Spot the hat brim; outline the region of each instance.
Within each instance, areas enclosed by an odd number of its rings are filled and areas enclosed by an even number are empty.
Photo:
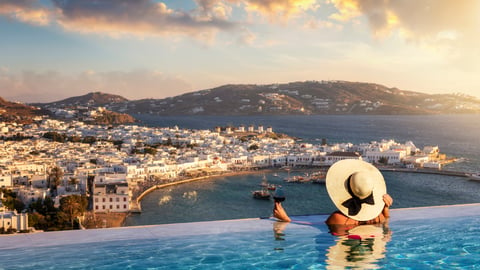
[[[352,160],[342,160],[333,164],[328,171],[326,177],[326,189],[332,201],[340,212],[349,218],[360,221],[367,221],[377,217],[382,211],[384,207],[383,195],[386,194],[386,185],[382,174],[376,167],[369,163],[359,160]],[[348,214],[348,209],[341,204],[352,197],[348,192],[347,183],[350,176],[357,172],[367,172],[373,181],[373,191],[374,205],[362,204],[361,210],[354,216]]]

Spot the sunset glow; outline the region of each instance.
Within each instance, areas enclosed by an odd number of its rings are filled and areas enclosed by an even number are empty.
[[[477,75],[480,70],[480,41],[478,37],[480,2],[473,0],[458,1],[440,0],[399,1],[381,0],[203,0],[169,1],[145,0],[134,1],[122,0],[5,0],[0,2],[0,34],[2,38],[0,54],[0,96],[11,101],[34,102],[53,101],[94,91],[121,95],[129,99],[163,98],[227,84],[264,84],[311,80],[338,80],[372,82],[402,89],[430,93],[462,93],[480,97],[480,80]]]

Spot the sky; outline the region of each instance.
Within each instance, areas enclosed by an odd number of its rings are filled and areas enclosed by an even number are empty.
[[[313,80],[339,80],[377,83],[390,87],[432,94],[457,93],[480,97],[480,0],[255,0],[0,0],[0,96],[10,101],[31,102],[50,102],[98,91],[122,96],[132,100],[148,98],[164,98],[228,84],[266,84]]]

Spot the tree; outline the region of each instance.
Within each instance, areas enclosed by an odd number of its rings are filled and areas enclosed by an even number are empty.
[[[85,137],[84,137],[82,141],[83,143],[92,144],[96,142],[97,141],[95,137],[93,136],[87,136]]]
[[[378,159],[378,163],[382,164],[386,164],[384,165],[388,164],[388,159],[389,161],[388,157],[381,157]]]
[[[44,215],[41,214],[37,212],[33,212],[35,213],[29,213],[28,218],[28,220],[29,226],[33,227],[38,230],[47,230],[48,228],[48,223]]]
[[[70,177],[69,181],[69,185],[74,186],[75,190],[77,189],[77,184],[79,183],[79,179],[76,177]]]
[[[155,156],[157,152],[157,150],[155,148],[151,147],[145,147],[144,149],[144,153],[147,154],[151,154],[149,155]]]
[[[57,214],[58,212],[54,205],[54,201],[48,196],[42,200],[40,199],[34,202],[29,205],[29,225],[37,229],[46,231],[50,230],[59,230]]]
[[[259,149],[259,146],[257,144],[253,144],[248,147],[249,152],[251,150],[255,150]]]
[[[74,229],[74,223],[77,217],[82,215],[86,212],[88,202],[86,196],[74,195],[61,198],[60,203],[60,211],[59,215],[60,219],[69,223],[71,228]]]
[[[121,149],[123,142],[122,140],[115,140],[117,141],[113,141],[113,145],[117,147],[117,150],[121,150]]]
[[[48,174],[48,179],[47,177],[48,185],[52,190],[52,192],[57,190],[57,186],[60,185],[60,182],[63,176],[63,171],[60,167],[56,166],[52,168]]]
[[[82,138],[79,136],[72,136],[68,138],[68,141],[76,143],[78,143],[82,141]]]
[[[25,207],[25,204],[18,198],[16,193],[11,190],[3,188],[0,191],[3,195],[2,203],[6,208],[11,210],[15,210],[19,212],[23,211]]]
[[[57,142],[65,142],[66,138],[66,136],[65,134],[61,134],[57,132],[47,132],[43,134],[43,137]]]

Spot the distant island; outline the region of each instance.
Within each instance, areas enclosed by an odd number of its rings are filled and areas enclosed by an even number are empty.
[[[316,115],[320,114],[339,115],[399,115],[432,114],[453,114],[480,113],[480,99],[475,97],[462,94],[429,94],[392,88],[373,83],[338,81],[306,81],[281,84],[254,85],[250,84],[226,85],[210,89],[202,90],[162,99],[151,99],[129,100],[121,96],[98,92],[92,92],[82,96],[73,97],[50,103],[20,104],[1,100],[0,107],[4,121],[7,117],[18,119],[22,117],[28,119],[35,115],[44,115],[48,113],[52,117],[67,119],[72,117],[90,120],[90,123],[109,124],[117,124],[130,123],[136,121],[131,115],[140,114],[149,114],[161,116],[197,116],[214,115],[233,116],[264,115]],[[98,112],[88,115],[84,114],[93,110]]]

